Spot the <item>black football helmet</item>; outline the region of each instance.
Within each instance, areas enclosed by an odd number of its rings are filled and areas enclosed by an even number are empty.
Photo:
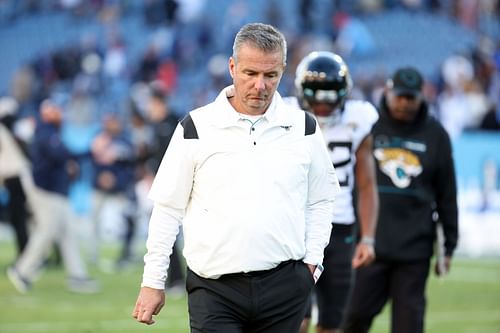
[[[298,97],[302,107],[308,109],[315,102],[319,102],[332,104],[336,108],[342,108],[346,98],[352,87],[352,80],[347,66],[341,57],[335,53],[324,51],[316,51],[310,53],[301,60],[296,70],[295,85],[298,93]]]

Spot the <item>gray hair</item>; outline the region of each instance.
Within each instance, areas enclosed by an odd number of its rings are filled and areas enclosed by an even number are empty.
[[[287,49],[287,44],[284,35],[278,30],[271,25],[260,23],[250,23],[243,26],[236,35],[233,46],[233,53],[232,57],[236,63],[238,52],[243,44],[250,44],[263,51],[270,52],[281,51],[283,56],[283,65],[286,65]]]

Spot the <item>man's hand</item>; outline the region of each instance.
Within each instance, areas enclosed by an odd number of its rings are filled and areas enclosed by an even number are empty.
[[[306,262],[306,265],[308,268],[312,276],[314,273],[314,271],[316,267],[316,265],[308,264]]]
[[[371,263],[375,260],[375,253],[373,245],[360,242],[356,247],[354,256],[352,260],[352,267],[355,269],[360,267],[369,265]]]
[[[165,294],[164,290],[160,289],[155,289],[147,287],[142,287],[136,302],[132,315],[139,322],[144,323],[148,325],[154,324],[155,320],[153,319],[153,315],[157,315],[165,304]]]
[[[440,277],[443,277],[449,273],[451,265],[451,260],[452,260],[451,256],[445,256],[443,262],[439,262],[439,260],[436,260],[435,266],[434,269],[436,275]]]

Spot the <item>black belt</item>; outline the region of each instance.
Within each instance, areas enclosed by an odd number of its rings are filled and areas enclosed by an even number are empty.
[[[222,276],[227,277],[236,276],[249,277],[261,277],[265,275],[269,274],[278,270],[284,266],[291,263],[298,261],[296,260],[288,260],[282,262],[275,267],[270,269],[264,270],[252,271],[248,272],[244,272],[225,274]]]

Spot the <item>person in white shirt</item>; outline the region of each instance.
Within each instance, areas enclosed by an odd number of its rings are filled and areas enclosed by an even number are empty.
[[[132,316],[142,323],[153,324],[165,301],[164,288],[170,253],[180,226],[184,235],[184,255],[188,268],[186,285],[191,332],[297,332],[305,312],[305,305],[313,285],[321,270],[324,250],[329,240],[334,199],[339,189],[338,179],[324,143],[320,128],[312,116],[284,103],[277,90],[286,64],[286,41],[281,32],[267,24],[251,23],[242,27],[235,37],[232,56],[229,60],[229,69],[234,84],[223,89],[214,102],[188,113],[177,127],[153,183],[149,196],[154,202],[149,228],[142,283]]]
[[[323,275],[315,286],[314,291],[318,312],[316,332],[327,333],[339,333],[353,285],[353,272],[356,268],[368,265],[375,259],[374,244],[374,237],[378,212],[378,197],[376,189],[375,166],[372,154],[372,141],[371,128],[378,118],[378,112],[371,103],[359,100],[347,99],[352,85],[352,80],[347,66],[341,57],[331,52],[319,51],[310,53],[303,58],[297,67],[295,82],[298,98],[287,97],[286,101],[313,113],[319,123],[323,136],[340,183],[340,191],[336,198],[334,211],[330,219],[332,223],[332,231],[329,243],[325,251]],[[301,327],[301,333],[307,332],[311,317],[312,299],[308,305],[306,316]],[[355,240],[358,232],[355,221],[359,221],[360,241]]]

